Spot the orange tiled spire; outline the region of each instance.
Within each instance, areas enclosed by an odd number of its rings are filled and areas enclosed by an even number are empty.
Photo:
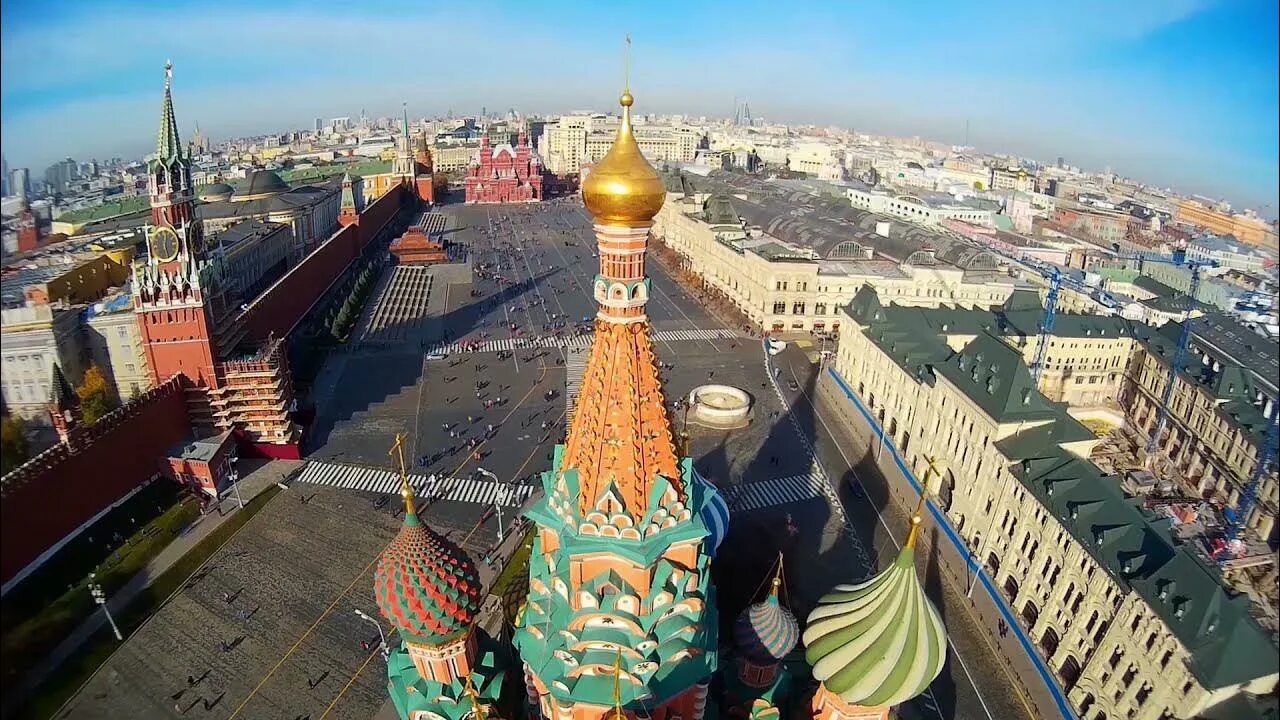
[[[583,515],[595,509],[612,494],[626,513],[637,518],[645,514],[656,475],[664,476],[678,495],[684,496],[677,456],[658,372],[645,308],[650,290],[644,267],[649,229],[665,198],[664,184],[640,152],[632,130],[630,111],[633,100],[628,88],[621,96],[622,122],[611,150],[594,168],[582,187],[584,203],[595,219],[600,269],[593,282],[593,293],[599,305],[594,342],[582,382],[575,418],[570,428],[561,468],[578,470],[578,506]]]

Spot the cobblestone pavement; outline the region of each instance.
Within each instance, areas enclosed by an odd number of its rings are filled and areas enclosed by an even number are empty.
[[[216,554],[208,566],[125,643],[58,717],[148,719],[181,717],[266,719],[370,718],[385,701],[385,676],[377,656],[378,631],[354,614],[356,608],[377,618],[371,579],[376,559],[398,528],[403,516],[396,501],[379,505],[377,495],[333,488],[297,485],[276,497]],[[474,557],[482,557],[489,540],[473,533],[474,523],[458,521],[454,503],[440,502],[423,511],[425,521],[458,542]],[[189,687],[188,676],[200,680]]]

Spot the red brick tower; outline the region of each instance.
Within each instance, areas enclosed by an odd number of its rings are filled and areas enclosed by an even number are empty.
[[[22,252],[36,249],[40,244],[40,235],[37,220],[24,200],[22,209],[20,213],[17,238],[17,251]]]
[[[434,203],[434,170],[433,159],[424,130],[418,137],[414,159],[416,167],[416,189],[418,197],[421,201],[429,204]]]
[[[353,224],[358,224],[359,216],[363,206],[361,187],[361,180],[358,176],[354,179],[348,171],[342,179],[340,207],[339,224],[343,227]]]
[[[134,264],[133,301],[152,380],[157,384],[179,372],[185,375],[197,392],[188,394],[195,423],[208,422],[207,397],[200,401],[207,388],[216,384],[215,363],[218,358],[217,321],[226,318],[221,257],[212,258],[205,244],[202,225],[195,213],[190,157],[183,150],[178,133],[171,97],[172,64],[167,62],[165,87],[156,156],[149,164],[150,222],[146,229],[148,258]]]
[[[47,407],[53,427],[56,431],[62,444],[71,444],[72,433],[78,429],[82,419],[79,399],[62,372],[60,366],[55,362],[52,367],[52,372],[49,401]]]

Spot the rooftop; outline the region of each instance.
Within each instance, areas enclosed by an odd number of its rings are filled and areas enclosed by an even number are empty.
[[[1122,492],[1118,478],[1104,475],[1096,465],[1063,449],[1065,444],[1090,440],[1093,434],[1038,392],[1021,355],[986,327],[959,352],[950,350],[938,330],[940,317],[973,324],[980,311],[930,310],[881,305],[875,291],[864,287],[848,308],[869,338],[924,384],[945,377],[998,423],[1048,420],[998,442],[997,447],[1011,463],[1010,471],[1123,589],[1137,592],[1190,652],[1190,670],[1208,688],[1223,688],[1277,672],[1277,650],[1267,632],[1250,616],[1248,599],[1225,588],[1218,570],[1200,562],[1189,547],[1179,545],[1170,534],[1168,521],[1149,513]],[[1081,318],[1081,324],[1096,321],[1117,330],[1129,325],[1112,318]],[[990,324],[1022,311],[987,311]]]
[[[213,459],[221,447],[229,441],[232,435],[231,431],[227,431],[218,435],[200,439],[190,438],[176,446],[169,451],[169,457],[204,462]]]
[[[714,170],[704,177],[684,173],[668,176],[666,182],[669,192],[708,193],[712,196],[703,207],[704,220],[738,224],[738,219],[784,242],[814,251],[822,260],[864,261],[867,249],[884,258],[902,262],[924,248],[932,248],[944,264],[955,258],[974,265],[957,265],[963,269],[988,270],[995,267],[995,258],[985,261],[978,258],[988,252],[974,249],[952,236],[930,228],[854,208],[843,198],[810,190],[806,186],[782,181],[771,181],[726,171]],[[967,250],[948,256],[948,250],[960,244]]]
[[[226,252],[230,252],[243,243],[269,236],[275,233],[287,231],[289,227],[279,223],[273,223],[251,218],[239,221],[212,236],[210,243],[221,248]]]

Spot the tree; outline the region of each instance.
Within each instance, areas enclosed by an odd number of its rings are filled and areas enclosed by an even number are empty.
[[[984,190],[984,185],[982,181],[974,181],[973,186],[974,190],[980,191]]]
[[[0,475],[8,473],[22,464],[28,459],[30,450],[25,433],[25,424],[18,416],[9,416],[0,421]]]
[[[82,418],[86,425],[91,425],[120,406],[120,401],[116,394],[115,390],[107,380],[102,370],[95,365],[91,365],[85,373],[81,384],[76,388],[76,392],[80,399]]]

